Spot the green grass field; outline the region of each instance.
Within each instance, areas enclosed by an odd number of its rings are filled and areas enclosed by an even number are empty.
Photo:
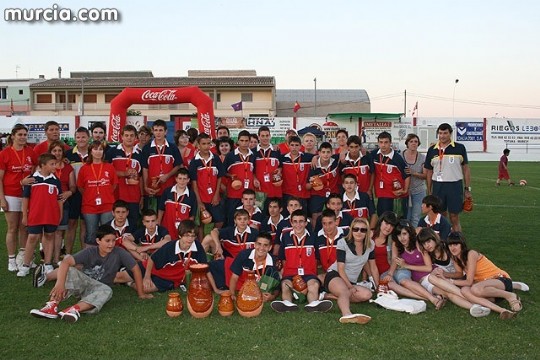
[[[367,303],[351,305],[353,312],[366,313],[374,319],[367,325],[340,324],[337,307],[324,314],[311,314],[303,311],[287,314],[276,314],[266,305],[259,318],[244,319],[236,313],[231,318],[221,318],[216,309],[207,319],[193,319],[185,309],[182,317],[171,319],[165,313],[166,294],[158,294],[151,300],[139,300],[133,291],[123,286],[115,286],[113,298],[98,315],[84,315],[75,325],[56,320],[44,320],[31,317],[29,311],[44,304],[52,287],[50,283],[39,289],[32,288],[30,278],[19,279],[8,271],[5,245],[0,246],[0,278],[2,293],[0,299],[1,359],[73,358],[77,359],[124,358],[176,358],[332,359],[380,359],[454,359],[461,358],[498,359],[539,358],[540,334],[538,330],[540,315],[537,308],[540,283],[537,277],[540,249],[537,226],[540,215],[540,163],[510,163],[510,172],[516,179],[527,179],[529,185],[524,187],[494,186],[498,168],[495,162],[476,162],[471,164],[473,194],[475,202],[474,212],[462,215],[462,225],[470,247],[482,252],[517,280],[526,282],[532,289],[528,293],[520,292],[524,308],[515,320],[503,321],[495,314],[479,319],[472,318],[467,312],[450,303],[437,312],[430,303],[425,313],[413,315],[389,311]],[[1,216],[0,228],[5,234],[5,220]]]

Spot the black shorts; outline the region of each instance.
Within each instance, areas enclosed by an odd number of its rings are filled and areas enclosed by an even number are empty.
[[[338,272],[334,270],[329,270],[325,275],[323,287],[324,287],[324,291],[329,292],[330,292],[329,287],[330,282],[335,278],[340,278],[339,272]]]
[[[501,277],[496,278],[501,281],[504,285],[505,287],[505,291],[509,292],[513,292],[513,286],[511,278]]]

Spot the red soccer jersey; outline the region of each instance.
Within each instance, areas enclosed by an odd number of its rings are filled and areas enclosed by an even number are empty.
[[[312,155],[300,153],[300,155],[292,160],[290,152],[282,158],[282,175],[283,181],[282,188],[283,194],[291,195],[300,198],[306,199],[310,197],[310,193],[305,186],[308,180],[311,164]]]
[[[264,193],[269,197],[282,197],[282,190],[281,186],[274,186],[272,182],[272,174],[281,166],[279,152],[273,151],[271,147],[265,150],[264,150],[258,146],[255,153],[256,157],[256,176],[260,183],[260,191]]]
[[[355,196],[351,199],[348,198],[346,194],[343,194],[343,204],[342,213],[348,213],[353,218],[369,218],[370,214],[370,206],[368,194],[356,192]]]
[[[124,172],[130,169],[134,169],[137,174],[135,180],[143,181],[140,177],[142,168],[140,162],[141,154],[138,148],[134,147],[131,153],[127,154],[121,143],[119,145],[108,150],[106,159],[111,162],[116,171]],[[132,179],[128,179],[128,177],[119,177],[118,181],[118,185],[115,191],[115,198],[123,200],[129,203],[139,203],[142,196],[140,184],[133,184]]]
[[[165,190],[161,198],[159,210],[163,212],[163,216],[160,224],[167,229],[170,234],[178,234],[178,226],[181,221],[194,217],[197,210],[197,204],[195,194],[187,188],[181,193],[177,192],[176,185]]]
[[[328,197],[332,193],[339,193],[340,175],[338,169],[338,160],[331,158],[330,163],[327,167],[323,168],[320,162],[320,157],[316,168],[310,170],[310,178],[313,176],[318,176],[322,179],[323,187],[321,190],[317,190],[311,189],[311,196]]]
[[[224,167],[226,172],[236,179],[241,181],[242,185],[239,189],[234,189],[232,186],[232,182],[227,188],[227,197],[233,199],[241,199],[242,193],[245,189],[250,189],[254,190],[254,186],[253,182],[255,173],[255,156],[251,150],[248,150],[248,153],[245,157],[237,148],[235,150],[227,154],[224,163]]]
[[[69,189],[69,181],[71,173],[74,171],[73,167],[69,164],[64,164],[64,165],[61,169],[59,168],[56,169],[55,174],[56,178],[58,178],[61,184],[61,188],[62,192],[68,191]]]
[[[39,172],[35,172],[33,175],[36,181],[34,184],[26,186],[25,187],[23,196],[29,198],[28,213],[28,226],[49,225],[57,226],[60,222],[60,206],[58,202],[58,196],[61,192],[61,185],[59,180],[52,174],[44,178]]]
[[[240,233],[236,227],[231,227],[223,228],[219,230],[219,236],[224,252],[224,257],[230,257],[235,258],[239,252],[245,249],[249,249],[253,248],[258,235],[258,231],[248,226],[244,232]]]
[[[368,192],[370,186],[371,174],[368,162],[366,157],[359,158],[353,161],[350,157],[348,153],[345,158],[345,163],[341,165],[341,170],[342,176],[348,174],[352,174],[356,176],[359,192]]]
[[[4,170],[3,185],[4,195],[16,197],[22,197],[22,187],[20,183],[22,179],[30,175],[34,167],[37,163],[37,158],[34,152],[30,147],[26,146],[17,152],[13,147],[9,146],[0,152],[0,170]]]
[[[114,168],[110,163],[101,163],[99,164],[84,164],[78,174],[77,182],[77,186],[84,190],[82,197],[82,205],[81,210],[83,214],[101,214],[112,210],[112,206],[115,200],[114,193],[114,187],[119,182]]]
[[[317,276],[317,261],[316,248],[313,240],[309,232],[305,231],[304,235],[298,238],[293,232],[285,233],[283,234],[278,258],[285,261],[283,269],[283,277],[291,277],[298,274],[302,271],[304,275],[308,275]]]
[[[393,151],[387,156],[383,156],[382,154],[375,151],[372,155],[373,166],[373,170],[375,178],[373,186],[375,190],[375,195],[379,198],[397,198],[392,191],[404,188],[405,170],[405,163],[402,157]]]
[[[206,204],[211,203],[213,197],[219,190],[217,187],[218,178],[224,179],[223,165],[219,157],[211,153],[208,159],[206,160],[201,157],[199,153],[194,157],[189,166],[189,176],[192,181],[196,181],[197,187],[201,201]]]
[[[336,250],[336,246],[339,239],[343,238],[344,233],[342,229],[338,227],[336,236],[333,238],[328,237],[324,232],[324,230],[320,230],[317,235],[316,244],[319,253],[319,257],[321,265],[324,271],[327,271],[330,266],[337,260]]]
[[[156,178],[163,174],[167,174],[172,171],[174,167],[182,165],[182,159],[179,151],[177,147],[167,142],[161,146],[157,146],[154,139],[153,141],[145,146],[142,152],[141,164],[143,168],[148,169],[147,187],[151,188],[153,178]],[[175,183],[175,177],[171,176],[165,183],[161,184],[157,195],[161,195],[165,189],[174,185]]]

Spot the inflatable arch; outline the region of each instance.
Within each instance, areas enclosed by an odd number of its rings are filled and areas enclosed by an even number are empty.
[[[203,132],[213,137],[215,136],[215,125],[212,99],[197,87],[184,87],[180,88],[126,88],[111,101],[111,107],[109,121],[109,132],[106,140],[113,142],[119,142],[121,130],[126,123],[126,114],[129,107],[133,104],[166,104],[191,103],[197,108],[199,132]]]

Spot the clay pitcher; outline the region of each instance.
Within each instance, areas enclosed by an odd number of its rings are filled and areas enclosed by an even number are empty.
[[[232,299],[230,291],[226,291],[221,294],[220,299],[218,303],[218,311],[220,315],[225,317],[230,316],[233,314],[234,310],[234,303]]]
[[[214,300],[211,286],[206,275],[209,268],[208,264],[194,264],[189,267],[192,274],[190,284],[189,282],[187,305],[189,311],[192,316],[198,318],[203,318],[209,316],[213,308]]]
[[[261,313],[263,306],[263,295],[256,281],[254,273],[249,273],[246,280],[243,285],[239,292],[237,297],[236,302],[237,309],[240,315],[244,317],[253,317],[257,316]]]
[[[166,312],[169,317],[177,317],[181,315],[183,310],[183,305],[182,301],[178,292],[172,292],[168,294],[168,300],[166,306]]]

